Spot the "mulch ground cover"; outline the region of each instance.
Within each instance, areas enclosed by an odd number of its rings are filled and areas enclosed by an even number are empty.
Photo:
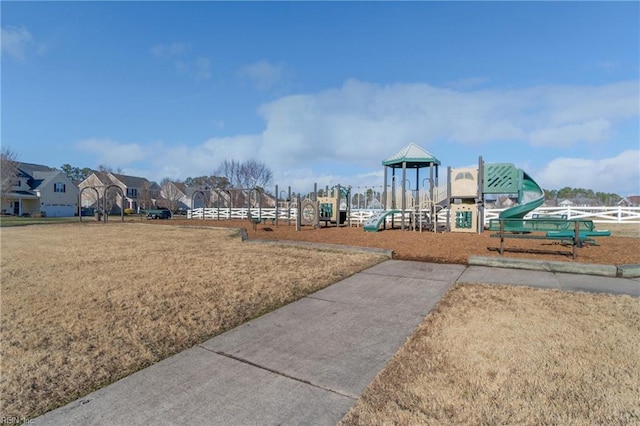
[[[296,231],[294,224],[288,226],[286,221],[281,221],[278,225],[266,224],[257,225],[255,231],[249,220],[227,220],[173,219],[149,221],[147,223],[155,225],[211,226],[245,228],[250,240],[299,241],[390,249],[394,251],[394,259],[444,263],[466,264],[469,256],[475,255],[500,257],[499,253],[495,251],[500,245],[500,239],[489,236],[494,233],[487,231],[480,234],[462,233],[439,233],[392,229],[382,230],[378,232],[366,232],[360,227],[302,227],[301,231]],[[572,259],[572,248],[550,240],[511,239],[506,241],[505,246],[509,251],[505,252],[504,257],[614,265],[640,264],[640,239],[627,237],[612,236],[597,238],[598,246],[588,246],[578,249],[577,259]]]

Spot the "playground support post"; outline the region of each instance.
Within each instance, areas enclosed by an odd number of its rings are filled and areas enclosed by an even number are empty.
[[[403,230],[404,232],[405,226],[405,221],[406,199],[406,162],[402,162],[402,195],[401,202],[402,206],[401,221],[401,230]]]
[[[451,210],[452,187],[452,170],[451,166],[447,166],[447,202],[446,225],[446,231],[451,233],[451,215],[450,208]]]
[[[216,195],[217,199],[217,219],[219,222],[220,218],[220,190],[215,190]]]
[[[302,224],[301,223],[302,215],[300,195],[298,195],[298,199],[296,205],[297,205],[296,210],[297,208],[296,223],[296,231],[300,231],[301,229]]]
[[[288,207],[287,211],[287,215],[288,219],[287,218],[287,223],[290,227],[291,223],[291,211],[290,204],[292,199],[291,196],[291,186],[288,186],[288,200],[287,207]]]
[[[275,188],[275,198],[276,196],[275,205],[275,220],[274,222],[276,226],[278,225],[279,207],[279,197],[278,186],[276,183]]]
[[[433,226],[433,232],[436,233],[437,231],[437,216],[435,203],[434,198],[434,176],[433,167],[431,164],[429,168],[430,170],[430,201],[431,199],[430,208],[430,213],[432,218]]]
[[[336,189],[337,192],[336,197],[336,227],[338,228],[341,226],[340,221],[340,207],[341,191],[340,184],[337,184]]]
[[[478,164],[478,177],[477,212],[478,216],[477,225],[477,232],[478,234],[482,233],[484,225],[484,195],[483,191],[484,185],[484,166],[483,157],[479,155]]]
[[[346,203],[347,213],[347,220],[348,226],[350,229],[352,225],[351,220],[351,208],[352,190],[351,186],[348,186],[347,189]]]
[[[384,167],[383,171],[384,177],[384,182],[382,196],[382,209],[385,210],[387,209],[387,167]]]

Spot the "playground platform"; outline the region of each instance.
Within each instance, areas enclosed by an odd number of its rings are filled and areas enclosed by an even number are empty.
[[[235,425],[258,424],[294,424],[335,425],[347,412],[368,385],[441,298],[456,283],[512,284],[569,291],[605,292],[640,297],[640,278],[621,278],[537,270],[527,270],[499,267],[434,264],[409,261],[389,260],[366,270],[160,362],[31,421],[39,425],[82,424],[216,424]]]

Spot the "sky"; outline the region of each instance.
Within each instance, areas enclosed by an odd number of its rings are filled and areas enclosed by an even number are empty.
[[[477,165],[479,155],[488,163],[514,163],[547,190],[570,186],[626,195],[640,195],[640,2],[21,2],[1,2],[1,144],[17,152],[19,161],[51,166],[108,167],[156,181],[214,174],[224,160],[264,162],[274,173],[273,183],[302,193],[317,185],[382,186],[384,160],[412,142],[438,157],[444,169]]]

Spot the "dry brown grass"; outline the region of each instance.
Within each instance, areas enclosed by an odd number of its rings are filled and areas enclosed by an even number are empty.
[[[353,274],[382,260],[379,255],[348,252],[324,251],[264,244],[241,243],[236,231],[171,227],[154,227],[138,224],[85,224],[2,228],[1,291],[1,341],[0,416],[5,417],[30,418],[75,398],[252,318]]]
[[[640,238],[640,224],[636,223],[608,223],[604,224],[598,224],[596,229],[605,229],[611,231],[613,237],[614,236],[626,237],[635,238]]]
[[[596,295],[524,288],[457,284],[444,298],[369,387],[359,401],[343,420],[343,425],[410,424],[640,424],[640,299],[624,296]]]

